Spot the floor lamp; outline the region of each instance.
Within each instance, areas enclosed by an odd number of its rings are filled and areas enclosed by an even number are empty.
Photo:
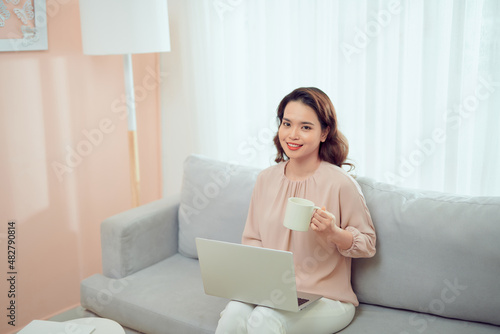
[[[132,185],[132,202],[135,207],[139,205],[139,193],[140,185],[136,119],[133,74],[132,67],[132,54],[139,53],[168,52],[170,47],[167,0],[80,0],[80,11],[83,51],[87,55],[123,55],[125,90],[127,100],[128,116],[128,129],[131,179]]]

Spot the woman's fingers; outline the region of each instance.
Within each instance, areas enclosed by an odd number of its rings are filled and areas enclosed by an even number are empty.
[[[335,219],[332,213],[327,212],[325,207],[320,208],[322,209],[317,209],[313,215],[313,216],[311,220],[311,228],[315,231],[322,231],[334,224]]]
[[[318,219],[315,217],[313,217],[311,221],[311,228],[315,231],[323,231],[328,226],[322,220]]]

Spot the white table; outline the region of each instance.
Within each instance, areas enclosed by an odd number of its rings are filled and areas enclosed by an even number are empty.
[[[94,326],[96,329],[91,334],[125,334],[123,327],[113,320],[101,318],[91,317],[86,318],[82,318],[65,321],[68,322],[84,325]]]

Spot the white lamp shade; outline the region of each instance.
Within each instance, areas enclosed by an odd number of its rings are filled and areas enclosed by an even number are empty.
[[[170,43],[167,0],[79,0],[83,49],[84,54],[91,55],[130,54],[138,53],[170,52]]]

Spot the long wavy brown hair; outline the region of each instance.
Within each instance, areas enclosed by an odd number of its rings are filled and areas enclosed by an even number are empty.
[[[279,126],[281,126],[285,108],[289,102],[296,101],[300,102],[308,106],[314,110],[321,124],[322,130],[330,128],[325,142],[320,143],[319,154],[320,159],[341,167],[344,165],[349,166],[349,171],[355,168],[352,163],[346,162],[349,151],[349,147],[347,139],[338,129],[336,111],[329,97],[324,92],[317,88],[313,87],[302,87],[296,89],[284,97],[277,108],[277,118]],[[275,162],[279,163],[290,159],[286,155],[281,145],[278,132],[274,138],[274,142],[277,152]]]

